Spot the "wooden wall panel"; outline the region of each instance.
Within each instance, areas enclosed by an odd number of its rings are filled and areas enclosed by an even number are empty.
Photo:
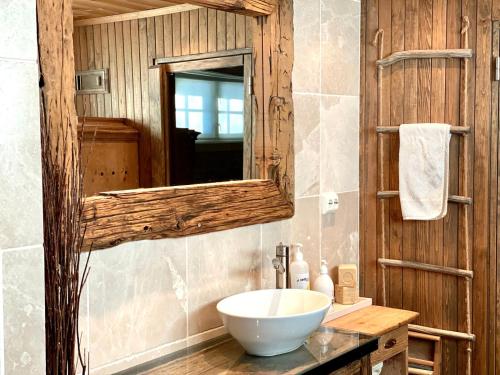
[[[150,92],[157,93],[154,85],[155,73],[149,71],[154,58],[161,57],[179,56],[237,48],[252,47],[252,17],[232,14],[211,9],[199,9],[143,19],[88,26],[74,27],[74,47],[76,70],[83,70],[97,68],[109,68],[110,94],[77,95],[77,112],[79,116],[121,117],[129,119],[141,133],[140,153],[141,157],[140,183],[142,187],[160,186],[162,179],[152,178],[152,172],[161,160],[155,160],[151,152],[152,145],[158,145],[156,138],[158,131],[150,106]]]
[[[492,173],[493,179],[491,195],[491,220],[490,224],[491,232],[490,236],[491,240],[490,245],[492,249],[496,249],[496,251],[490,251],[490,316],[490,320],[494,325],[496,339],[494,344],[490,345],[490,357],[495,358],[495,369],[500,372],[500,261],[500,238],[497,237],[500,230],[500,196],[499,192],[500,180],[500,171],[499,167],[500,163],[500,130],[500,81],[495,81],[492,88],[492,125],[493,137],[491,157],[492,157]],[[493,41],[493,57],[500,57],[500,21],[494,22]]]
[[[376,195],[378,179],[377,161],[377,107],[381,105],[383,122],[390,125],[417,122],[444,122],[456,125],[469,124],[473,129],[468,156],[470,191],[474,199],[473,207],[469,209],[470,245],[473,250],[472,260],[474,272],[472,304],[473,308],[473,332],[478,337],[473,346],[473,374],[496,374],[495,362],[500,345],[495,344],[495,305],[497,297],[494,284],[499,283],[496,278],[496,224],[491,223],[497,212],[490,203],[498,195],[496,154],[492,154],[498,135],[495,125],[491,126],[492,80],[492,21],[500,17],[500,0],[363,0],[362,5],[361,94],[360,185],[361,192],[360,245],[361,271],[363,294],[376,299],[381,305],[381,269],[375,265],[383,245],[390,258],[418,261],[453,267],[465,268],[465,240],[461,208],[454,204],[449,205],[448,214],[444,219],[434,222],[403,222],[398,199],[377,203]],[[452,330],[466,331],[464,279],[405,269],[389,269],[386,278],[387,301],[390,306],[420,311],[419,324]],[[384,55],[403,50],[416,49],[460,48],[462,44],[461,32],[463,15],[470,18],[469,45],[474,51],[475,55],[470,65],[468,87],[470,99],[467,118],[463,118],[462,82],[464,75],[463,65],[458,61],[431,60],[409,61],[396,64],[384,71],[382,99],[377,96],[377,49],[372,43],[377,29],[384,29]],[[385,136],[382,145],[386,156],[382,163],[386,174],[383,184],[386,190],[398,190],[398,156],[399,142],[396,136]],[[463,374],[466,367],[466,346],[464,342],[443,339],[443,374]],[[452,137],[450,152],[450,193],[458,195],[464,158],[460,139]],[[384,210],[385,228],[377,221],[377,210]]]

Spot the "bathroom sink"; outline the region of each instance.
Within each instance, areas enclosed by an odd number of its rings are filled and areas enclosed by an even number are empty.
[[[220,301],[217,305],[217,309],[222,318],[224,325],[229,332],[244,348],[248,354],[260,356],[272,356],[289,352],[299,348],[305,341],[309,335],[319,327],[331,304],[331,300],[324,294],[314,291],[294,289],[271,289],[246,292],[228,297]]]

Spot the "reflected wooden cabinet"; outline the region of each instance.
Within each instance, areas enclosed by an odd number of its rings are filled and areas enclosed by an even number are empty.
[[[84,192],[87,197],[105,191],[134,189],[139,188],[139,133],[126,119],[114,118],[85,118],[85,123],[79,122],[78,130],[79,136],[82,141],[82,152],[81,159],[84,170]]]

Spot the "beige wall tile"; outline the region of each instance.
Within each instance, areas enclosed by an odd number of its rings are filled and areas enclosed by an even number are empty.
[[[322,96],[321,101],[321,192],[333,191],[338,192],[355,191],[359,189],[359,98],[346,96]]]
[[[320,260],[320,229],[319,206],[319,197],[310,197],[306,198],[297,199],[295,203],[295,215],[291,220],[291,226],[290,235],[292,243],[301,243],[304,247],[304,260],[308,263],[310,272],[310,278],[311,284],[319,274]],[[293,261],[293,250],[292,248],[291,261]]]
[[[225,297],[241,292],[260,289],[261,239],[261,226],[257,225],[203,235],[188,237],[188,287],[189,291],[188,300],[189,314],[188,323],[190,336],[223,325],[216,309],[216,304]]]
[[[152,241],[143,241],[124,244],[110,249],[97,251],[91,254],[91,267],[89,281],[90,293],[89,297],[90,351],[92,368],[186,337],[187,295],[186,272],[186,238]]]
[[[31,247],[10,250],[2,252],[3,294],[3,313],[4,345],[5,373],[18,375],[39,374],[45,373],[45,342],[44,323],[45,319],[44,300],[44,258],[43,247],[40,245]]]
[[[43,242],[41,165],[41,156],[38,91],[38,69],[36,63],[0,60],[0,111],[2,118],[0,129],[0,181],[0,205],[1,209],[0,222],[0,249],[14,248],[39,244]]]
[[[359,95],[360,63],[360,3],[352,0],[321,0],[321,92],[325,94],[346,95]]]
[[[331,271],[340,264],[350,263],[359,264],[359,193],[356,191],[339,194],[340,205],[338,211],[328,214],[322,215],[321,220],[322,239],[321,244],[321,255],[323,259],[327,260],[332,277],[336,275]]]
[[[306,196],[319,195],[320,161],[320,97],[317,95],[294,94],[294,99],[295,121],[294,125],[295,133],[295,184],[295,196],[298,198]]]
[[[36,0],[1,0],[0,5],[0,58],[9,58],[26,59],[34,61],[37,59],[36,18]]]
[[[262,280],[261,289],[272,289],[276,288],[276,272],[272,264],[272,260],[275,258],[276,252],[276,247],[280,242],[286,245],[290,245],[291,241],[291,220],[284,220],[262,225],[262,263],[261,267],[262,271]]]
[[[320,5],[319,0],[294,0],[294,39],[295,57],[299,56],[302,58],[295,58],[293,70],[293,88],[295,92],[301,92],[316,93],[320,92]]]

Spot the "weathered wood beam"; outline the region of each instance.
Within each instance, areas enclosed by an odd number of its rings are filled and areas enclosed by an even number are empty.
[[[431,264],[409,261],[400,260],[394,259],[389,259],[379,258],[378,263],[383,266],[394,267],[408,268],[421,270],[463,277],[469,278],[473,278],[473,270],[468,270],[449,267]]]
[[[178,188],[172,187],[147,189],[102,193],[87,199],[83,216],[83,220],[86,226],[84,250],[112,247],[126,241],[166,238],[205,233],[284,219],[293,215],[293,205],[285,199],[273,180],[248,180],[235,182],[183,186]]]
[[[276,4],[276,0],[186,0],[170,0],[171,3],[176,3],[180,4],[187,3],[204,7],[210,8],[242,14],[250,16],[262,16],[269,15],[274,11]]]
[[[376,63],[379,68],[383,68],[391,65],[398,62],[410,59],[420,59],[443,58],[473,58],[473,51],[470,49],[448,49],[446,50],[415,50],[396,52],[382,59],[376,61]]]

